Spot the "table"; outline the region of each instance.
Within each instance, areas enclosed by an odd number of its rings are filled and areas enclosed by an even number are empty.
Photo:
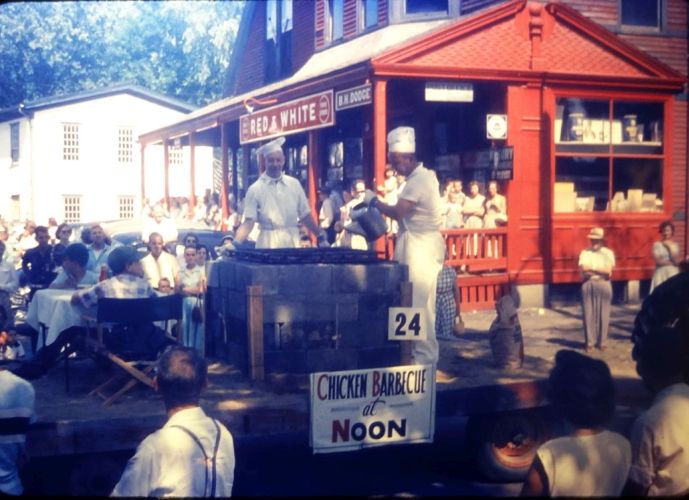
[[[73,326],[81,326],[83,310],[77,306],[72,305],[70,299],[76,290],[52,289],[37,290],[29,304],[26,319],[26,323],[39,332],[36,349],[43,347],[43,337],[40,333],[42,324],[48,329],[45,340],[45,346],[53,343],[61,332]]]

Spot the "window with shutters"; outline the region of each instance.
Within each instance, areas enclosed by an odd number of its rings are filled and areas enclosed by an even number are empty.
[[[266,83],[272,82],[290,76],[292,72],[292,39],[293,17],[293,0],[268,0],[265,4],[265,31],[266,35],[264,57]]]

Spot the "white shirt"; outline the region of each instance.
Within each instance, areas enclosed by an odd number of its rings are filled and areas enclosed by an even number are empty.
[[[619,496],[626,482],[631,460],[631,450],[629,441],[620,434],[608,430],[593,435],[573,437],[567,436],[548,441],[539,447],[537,454],[548,480],[549,492],[550,497],[562,496],[583,497],[606,497]]]
[[[245,219],[251,219],[258,223],[261,231],[258,237],[256,245],[257,248],[274,248],[289,247],[296,248],[300,246],[298,223],[302,219],[312,213],[302,186],[297,179],[283,173],[277,180],[264,174],[249,187],[245,199],[243,215]]]
[[[63,288],[70,281],[70,277],[66,271],[62,270],[53,281],[49,286],[49,288]],[[94,285],[98,283],[99,278],[99,274],[97,274],[93,271],[86,270],[84,275],[81,279],[77,285]]]
[[[177,285],[175,279],[179,271],[179,264],[177,258],[164,250],[156,260],[150,253],[141,260],[145,278],[149,281],[150,286],[157,289],[161,278],[167,278],[173,288]]]
[[[26,428],[30,422],[35,420],[34,408],[35,396],[35,391],[32,384],[4,369],[0,374],[0,428],[7,429],[12,421],[16,431],[8,434],[4,433],[0,436],[0,492],[11,495],[22,495],[23,489],[17,468],[17,462],[24,449],[26,434]]]
[[[162,428],[145,438],[128,464],[122,476],[110,496],[145,497],[149,496],[194,497],[210,496],[211,471],[209,466],[207,485],[204,456],[196,442],[182,430],[173,426],[180,425],[188,429],[198,437],[208,458],[212,457],[216,439],[217,431],[211,419],[207,417],[200,407],[195,407],[176,412]],[[224,425],[219,423],[221,436],[216,459],[216,497],[231,497],[234,476],[235,460],[233,437]]]
[[[611,273],[615,265],[615,257],[613,252],[607,247],[601,247],[597,252],[590,249],[586,249],[581,252],[579,258],[579,266],[593,271]]]
[[[670,386],[661,391],[655,396],[652,406],[637,418],[632,428],[631,437],[633,460],[629,476],[631,480],[643,487],[648,487],[648,496],[671,496],[689,492],[689,384],[679,383]]]
[[[403,228],[415,233],[438,232],[442,226],[442,201],[438,193],[439,189],[437,178],[430,170],[419,164],[406,179],[406,182],[398,198],[407,200],[415,204],[415,209],[411,211],[409,215],[400,221]],[[437,195],[429,195],[433,192]]]

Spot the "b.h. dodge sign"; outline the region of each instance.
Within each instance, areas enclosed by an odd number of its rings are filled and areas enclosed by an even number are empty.
[[[434,433],[435,377],[432,365],[405,366],[336,372],[315,373],[310,375],[311,395],[311,429],[310,438],[314,453],[347,451],[388,444],[432,442]]]
[[[335,116],[333,104],[333,90],[323,92],[284,103],[249,114],[240,117],[240,143],[244,144],[256,141],[334,125],[335,121]]]

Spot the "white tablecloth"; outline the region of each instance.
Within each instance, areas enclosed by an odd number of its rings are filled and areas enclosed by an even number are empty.
[[[43,347],[43,338],[40,333],[41,329],[40,324],[47,325],[46,345],[53,343],[61,332],[73,326],[82,326],[82,316],[83,312],[79,307],[71,305],[70,300],[75,290],[43,289],[36,292],[29,304],[26,319],[27,324],[39,331],[37,349]]]

